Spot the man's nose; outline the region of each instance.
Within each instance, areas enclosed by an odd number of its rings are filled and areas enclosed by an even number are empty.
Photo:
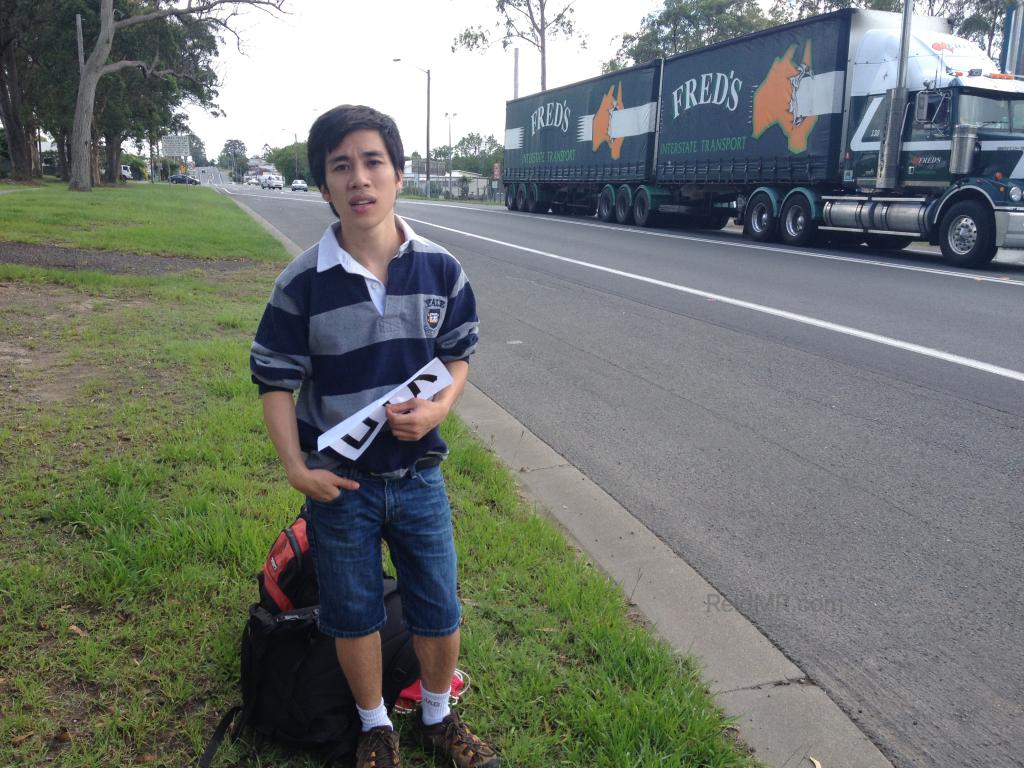
[[[353,167],[350,185],[354,187],[368,186],[369,181],[368,169],[363,163],[355,163]]]

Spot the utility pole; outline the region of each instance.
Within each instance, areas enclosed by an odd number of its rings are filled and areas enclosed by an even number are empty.
[[[457,116],[457,113],[445,113],[445,116],[448,121],[448,136],[449,140],[448,149],[449,149],[448,156],[448,196],[450,200],[452,196],[453,158],[452,133],[451,124],[453,119]]]
[[[426,196],[430,198],[430,102],[431,80],[431,70],[409,65],[426,74],[427,80],[426,105],[426,151],[425,166]],[[399,57],[395,57],[392,62],[400,62],[403,60]]]
[[[295,174],[293,178],[298,178],[298,147],[297,132],[293,133],[295,142],[294,145],[295,169]]]

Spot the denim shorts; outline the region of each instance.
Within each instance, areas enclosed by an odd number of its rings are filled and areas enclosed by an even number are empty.
[[[382,628],[387,622],[383,599],[381,540],[387,541],[396,571],[403,609],[403,623],[416,636],[441,637],[453,634],[459,628],[461,612],[457,596],[457,565],[449,503],[440,466],[412,470],[400,479],[380,479],[355,470],[336,470],[337,474],[360,482],[358,491],[343,491],[337,499],[326,503],[308,499],[311,521],[309,536],[320,586],[319,629],[326,635],[343,638],[363,637]]]

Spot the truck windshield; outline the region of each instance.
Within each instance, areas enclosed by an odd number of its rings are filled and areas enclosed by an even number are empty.
[[[964,125],[972,125],[991,131],[1009,133],[1024,133],[1024,100],[1004,97],[986,96],[965,93],[961,95],[959,106],[960,123]]]

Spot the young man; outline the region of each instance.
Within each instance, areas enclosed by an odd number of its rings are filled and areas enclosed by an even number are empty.
[[[449,503],[439,465],[448,451],[437,429],[464,387],[479,331],[474,296],[460,264],[441,247],[416,235],[393,210],[403,177],[404,152],[397,128],[389,117],[367,107],[345,105],[317,118],[307,139],[311,176],[339,221],[329,227],[317,245],[297,257],[278,277],[251,349],[251,371],[261,393],[266,425],[290,484],[307,497],[312,519],[310,537],[320,583],[320,630],[335,638],[338,659],[355,697],[363,727],[357,753],[357,766],[399,766],[399,744],[382,699],[382,666],[379,630],[384,624],[381,540],[386,540],[398,577],[405,617],[421,667],[423,699],[413,730],[423,745],[465,766],[494,768],[500,764],[494,750],[474,735],[449,707],[450,686],[459,651],[460,608],[456,592],[456,560]],[[445,364],[454,382],[431,400],[417,399],[386,407],[388,424],[353,463],[330,449],[316,450],[319,435],[399,385],[436,356]]]

